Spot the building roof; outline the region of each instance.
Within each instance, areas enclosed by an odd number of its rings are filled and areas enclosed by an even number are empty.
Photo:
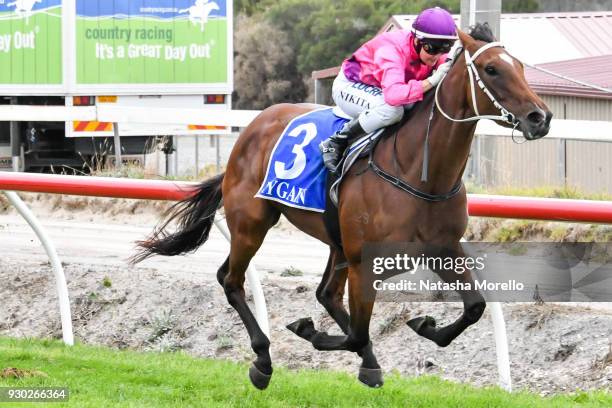
[[[527,67],[525,73],[527,80],[532,88],[538,93],[549,95],[565,95],[594,98],[612,99],[612,76],[609,69],[612,65],[612,54],[601,56],[584,58],[536,65],[539,67],[555,73],[601,87],[610,89],[611,93],[583,86],[567,80]]]
[[[612,12],[590,12],[502,14],[500,21],[500,39],[511,54],[523,61],[569,77],[606,88],[612,88],[612,16]],[[607,93],[582,86],[526,67],[526,78],[538,93],[544,94],[603,98],[610,99],[612,95]],[[399,29],[409,29],[417,15],[395,15],[390,18],[379,32],[384,32]],[[312,73],[314,78],[323,78],[337,75],[337,67]],[[454,15],[455,20],[460,27],[460,15]]]
[[[539,13],[509,14],[502,14],[500,20],[500,39],[505,45],[508,51],[516,57],[531,64],[537,64],[596,56],[612,54],[612,11],[606,12]],[[380,31],[388,31],[400,28],[409,29],[417,15],[396,15],[391,17]],[[454,15],[455,20],[460,27],[460,15]]]

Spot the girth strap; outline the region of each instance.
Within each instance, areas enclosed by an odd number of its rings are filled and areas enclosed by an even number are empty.
[[[461,180],[452,188],[452,190],[444,194],[431,194],[418,190],[402,180],[386,172],[375,164],[373,157],[374,148],[372,148],[369,155],[368,164],[372,171],[380,177],[391,184],[409,194],[426,201],[435,202],[439,202],[447,200],[453,197],[459,193],[463,184]]]

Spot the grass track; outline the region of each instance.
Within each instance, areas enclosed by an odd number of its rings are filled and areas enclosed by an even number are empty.
[[[0,338],[0,370],[9,367],[39,370],[50,376],[19,379],[0,379],[0,386],[64,386],[70,389],[70,402],[65,404],[0,404],[0,406],[21,407],[31,406],[74,407],[166,407],[185,406],[208,407],[453,407],[612,407],[612,395],[604,392],[580,393],[545,399],[528,393],[509,394],[497,388],[477,389],[469,386],[447,382],[435,377],[403,378],[397,375],[386,375],[386,385],[381,389],[369,389],[359,384],[353,376],[338,372],[306,370],[297,372],[284,369],[276,369],[269,389],[262,392],[252,388],[247,377],[247,365],[213,360],[196,359],[181,353],[142,353],[79,345],[69,348],[56,341]]]

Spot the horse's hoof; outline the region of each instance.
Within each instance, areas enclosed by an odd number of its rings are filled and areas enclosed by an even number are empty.
[[[359,372],[358,378],[360,382],[369,387],[376,388],[382,387],[384,383],[382,369],[379,368],[375,369],[366,368],[360,367]]]
[[[425,316],[423,317],[419,317],[409,320],[406,324],[416,332],[417,334],[422,335],[425,330],[429,328],[436,328],[436,322],[434,318],[429,316]]]
[[[257,389],[262,390],[266,389],[270,382],[272,374],[265,374],[258,369],[253,363],[249,370],[249,377],[252,383]]]
[[[286,326],[289,330],[293,332],[300,337],[309,340],[316,332],[313,322],[311,318],[302,318]]]

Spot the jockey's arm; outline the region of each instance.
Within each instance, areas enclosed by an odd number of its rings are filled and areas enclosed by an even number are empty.
[[[392,47],[383,47],[376,52],[375,58],[375,62],[378,68],[377,75],[381,78],[380,81],[385,101],[388,105],[397,106],[411,104],[419,101],[423,99],[424,87],[423,81],[418,80],[414,80],[405,81],[405,63],[402,56]]]

